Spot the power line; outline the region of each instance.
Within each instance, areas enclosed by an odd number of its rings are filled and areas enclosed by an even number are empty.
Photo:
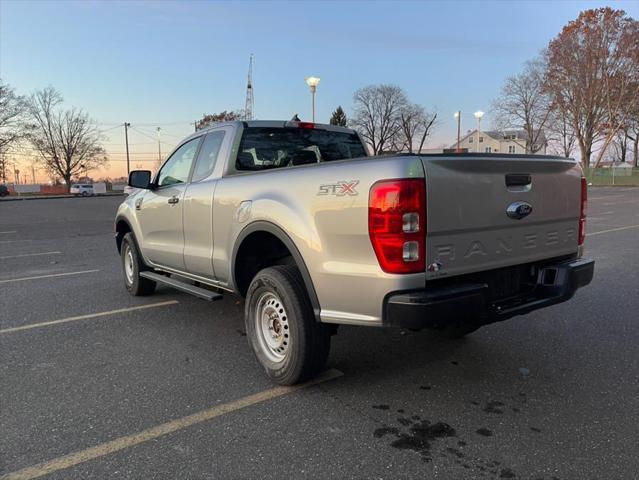
[[[184,125],[193,125],[193,121],[181,121],[179,122],[128,122],[133,125],[140,126],[147,126],[151,127],[156,126],[161,126]],[[122,126],[122,122],[118,123],[113,122],[109,123],[110,122],[92,122],[92,124],[102,126],[116,126],[114,127]]]
[[[113,127],[102,130],[99,130],[99,133],[104,133],[113,130],[122,126],[122,124],[120,124]]]
[[[130,127],[132,130],[148,138],[155,140],[152,136],[146,133],[135,127]]]
[[[156,132],[147,131],[143,129],[136,126],[135,128],[131,126],[131,129],[141,134],[146,136],[148,138],[155,138],[152,136],[157,134],[157,130]],[[180,136],[169,134],[163,131],[162,132],[163,135],[172,137],[180,139],[184,138],[184,136]],[[169,143],[163,142],[161,142],[167,144]],[[157,143],[157,141],[153,143]]]

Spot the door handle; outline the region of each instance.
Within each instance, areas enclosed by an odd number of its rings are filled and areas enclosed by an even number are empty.
[[[170,204],[177,204],[179,202],[179,198],[176,196],[174,196],[170,198],[169,197],[168,202]]]
[[[531,174],[505,174],[505,182],[507,187],[516,186],[524,186],[529,185],[532,181]]]

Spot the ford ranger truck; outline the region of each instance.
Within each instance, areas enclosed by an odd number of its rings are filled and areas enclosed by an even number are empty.
[[[486,325],[568,300],[593,278],[594,261],[581,257],[585,237],[587,188],[580,165],[572,159],[539,155],[483,154],[401,154],[370,157],[357,133],[346,128],[302,122],[252,121],[221,123],[199,131],[180,142],[154,176],[148,171],[131,171],[128,184],[136,189],[119,207],[115,221],[116,241],[123,267],[125,288],[133,295],[150,295],[160,283],[208,300],[218,299],[224,291],[245,298],[244,314],[247,337],[259,363],[274,382],[287,385],[309,379],[325,367],[332,335],[339,324],[437,330],[447,336],[460,337]]]

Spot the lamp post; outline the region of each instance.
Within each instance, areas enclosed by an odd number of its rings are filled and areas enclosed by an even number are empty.
[[[312,95],[312,121],[315,122],[315,95],[317,87],[320,81],[320,77],[310,76],[305,78],[305,81],[309,88]]]
[[[460,145],[460,137],[461,117],[461,110],[458,110],[454,115],[457,120],[457,144],[456,153],[460,153],[461,150]]]
[[[481,129],[481,120],[484,114],[485,113],[479,110],[474,113],[475,118],[476,118],[478,123],[477,134],[477,144],[476,151],[479,152],[479,136]]]

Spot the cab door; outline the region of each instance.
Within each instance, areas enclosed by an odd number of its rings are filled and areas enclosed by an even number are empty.
[[[136,208],[142,233],[141,243],[145,258],[154,264],[182,271],[185,269],[183,252],[184,248],[183,215],[184,195],[188,182],[190,171],[201,141],[201,137],[197,137],[186,142],[177,149],[164,164],[156,177],[154,189],[145,192],[143,196],[136,202]]]
[[[212,258],[213,254],[213,232],[215,227],[213,213],[213,203],[216,186],[223,170],[223,159],[228,157],[233,137],[233,127],[228,126],[215,129],[207,134],[203,141],[193,168],[191,180],[186,190],[184,201],[184,254],[185,270],[189,273],[207,278],[214,279],[215,275]]]

